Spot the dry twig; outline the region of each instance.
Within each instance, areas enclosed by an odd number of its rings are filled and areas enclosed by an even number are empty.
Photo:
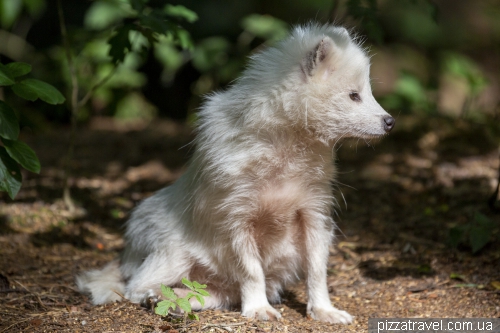
[[[36,293],[31,291],[21,283],[19,281],[15,280],[13,281],[15,282],[21,286],[23,288],[29,293],[34,296],[35,296],[36,299],[38,304],[44,309],[47,310],[47,306],[43,303],[39,295],[39,294]]]
[[[28,318],[21,320],[14,323],[7,327],[1,331],[0,332],[0,333],[10,331],[8,330],[15,326],[21,323],[25,322],[29,320],[31,320],[31,318]]]

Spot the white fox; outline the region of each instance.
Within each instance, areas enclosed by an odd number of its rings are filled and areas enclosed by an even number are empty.
[[[370,62],[365,52],[343,27],[311,25],[296,27],[289,37],[272,47],[251,57],[248,67],[237,81],[226,91],[210,95],[200,113],[194,154],[185,174],[171,186],[163,189],[140,204],[133,212],[126,226],[126,247],[122,256],[102,269],[86,272],[76,278],[81,291],[90,293],[94,305],[120,300],[119,292],[132,302],[145,302],[160,295],[160,284],[171,286],[179,294],[186,294],[180,281],[183,277],[207,284],[208,297],[203,308],[222,308],[241,304],[242,315],[262,320],[278,319],[282,316],[269,303],[278,302],[282,291],[300,278],[305,277],[308,297],[307,312],[313,319],[333,323],[351,323],[351,315],[332,306],[327,287],[327,262],[335,224],[332,218],[333,200],[331,183],[335,176],[334,145],[339,139],[350,137],[369,139],[383,136],[393,128],[395,121],[372,97],[369,74]],[[199,310],[202,306],[193,299],[193,308]]]

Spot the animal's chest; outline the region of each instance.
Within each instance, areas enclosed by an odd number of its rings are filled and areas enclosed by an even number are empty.
[[[299,179],[285,179],[280,182],[272,183],[265,186],[258,196],[254,213],[250,221],[250,228],[256,246],[264,266],[274,267],[277,263],[296,262],[300,261],[305,249],[305,240],[307,229],[314,223],[322,223],[312,219],[310,213],[319,207],[328,204],[320,194],[316,193],[324,190],[315,188]]]
[[[334,167],[330,151],[316,151],[296,145],[291,144],[286,146],[275,146],[266,153],[257,165],[257,169],[266,170],[260,175],[256,190],[257,194],[253,199],[254,203],[254,213],[250,222],[251,229],[260,253],[263,257],[276,255],[301,246],[306,229],[313,222],[310,217],[312,211],[321,211],[326,212],[331,204],[332,195],[330,182],[334,172]]]

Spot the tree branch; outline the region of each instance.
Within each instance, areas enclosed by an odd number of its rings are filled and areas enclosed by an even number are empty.
[[[60,29],[69,69],[71,81],[71,97],[70,101],[71,117],[71,128],[68,151],[67,151],[64,164],[63,189],[63,200],[71,215],[75,213],[76,209],[74,202],[71,196],[70,189],[69,179],[71,172],[71,162],[73,158],[76,136],[78,114],[80,109],[87,103],[95,91],[109,80],[113,76],[116,71],[117,66],[114,67],[111,72],[93,86],[85,95],[81,100],[78,100],[79,88],[78,78],[71,51],[71,48],[65,23],[61,0],[57,1]]]
[[[102,80],[96,83],[87,93],[78,103],[78,108],[80,108],[84,106],[88,101],[96,90],[102,86],[115,74],[117,67],[116,65],[111,71],[111,72],[106,75]]]
[[[75,213],[75,206],[71,197],[69,184],[70,166],[74,151],[76,132],[76,127],[77,115],[79,110],[78,95],[79,91],[78,80],[73,60],[69,41],[62,8],[61,0],[57,0],[58,9],[58,13],[62,38],[71,79],[71,100],[70,104],[71,112],[71,130],[68,150],[66,156],[64,164],[63,191],[63,200],[70,213]]]

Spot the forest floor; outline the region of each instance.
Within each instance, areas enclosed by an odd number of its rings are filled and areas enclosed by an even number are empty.
[[[283,315],[279,322],[260,322],[240,316],[238,308],[222,311],[204,311],[199,313],[200,321],[183,323],[171,317],[164,318],[127,301],[101,306],[91,306],[88,297],[75,290],[74,275],[84,270],[100,267],[116,257],[123,247],[122,226],[130,210],[139,202],[181,175],[190,152],[185,145],[193,139],[189,128],[166,120],[157,121],[143,128],[120,125],[108,119],[97,119],[78,132],[76,150],[72,165],[72,193],[79,207],[77,217],[69,216],[61,199],[62,167],[69,138],[69,130],[60,128],[37,134],[24,133],[23,137],[39,155],[42,165],[41,175],[24,174],[23,188],[14,202],[0,193],[0,332],[340,332],[366,332],[368,318],[500,317],[500,214],[490,209],[487,203],[494,190],[498,176],[500,134],[498,126],[432,117],[399,116],[394,132],[379,142],[369,146],[362,140],[344,143],[338,152],[338,233],[336,245],[332,246],[328,274],[330,297],[335,306],[352,314],[355,319],[351,325],[333,325],[316,322],[306,316],[305,285],[299,284],[285,293],[281,304],[274,305]],[[474,244],[490,241],[474,255],[467,239],[456,247],[449,247],[450,231],[459,226],[470,229]],[[494,227],[483,227],[483,221],[490,221]]]

